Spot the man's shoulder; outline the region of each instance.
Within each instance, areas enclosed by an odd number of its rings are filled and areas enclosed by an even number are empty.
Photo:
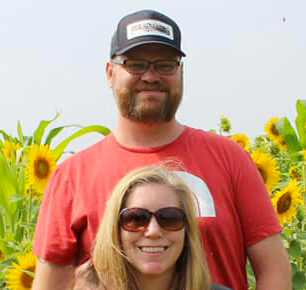
[[[234,146],[238,145],[238,144],[229,138],[225,136],[212,132],[201,129],[189,127],[187,127],[186,130],[186,136],[189,136],[187,137],[193,139],[197,139],[197,138],[202,141],[204,140],[206,143],[211,144],[209,143],[216,145],[220,144],[221,145],[225,144],[226,145],[230,144],[234,144]]]
[[[221,156],[229,159],[227,160],[232,160],[236,158],[245,158],[246,154],[246,150],[240,145],[228,137],[214,133],[199,129],[192,128],[188,128],[185,136],[184,143],[188,144],[194,148],[194,152],[202,152],[200,153],[207,152],[211,156]]]
[[[84,148],[79,151],[74,153],[63,160],[59,165],[60,166],[67,166],[68,164],[73,165],[73,164],[83,162],[81,161],[91,160],[105,151],[108,146],[112,144],[110,141],[109,135],[102,139]]]

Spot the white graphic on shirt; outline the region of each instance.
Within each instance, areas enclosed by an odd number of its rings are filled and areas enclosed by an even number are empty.
[[[187,172],[179,171],[175,171],[187,184],[193,192],[194,194],[194,198],[198,212],[198,217],[216,217],[214,202],[212,195],[206,184],[203,180],[198,177]]]

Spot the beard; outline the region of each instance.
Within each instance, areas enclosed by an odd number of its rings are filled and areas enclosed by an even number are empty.
[[[182,81],[174,88],[168,88],[168,86],[159,83],[149,84],[140,83],[134,87],[136,88],[130,89],[125,87],[114,89],[114,93],[117,98],[118,107],[122,116],[132,121],[143,123],[157,123],[168,122],[173,119],[182,99],[183,86]],[[162,92],[163,97],[151,95],[147,92],[145,96],[141,95],[140,91],[149,91],[152,90]]]

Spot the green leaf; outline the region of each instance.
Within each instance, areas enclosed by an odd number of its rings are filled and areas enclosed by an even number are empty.
[[[20,201],[22,201],[26,198],[22,195],[12,195],[10,198],[10,203],[14,203]]]
[[[33,137],[34,135],[34,144],[38,144],[39,145],[41,144],[41,140],[47,126],[59,117],[59,113],[56,113],[56,115],[53,119],[49,120],[42,120],[39,125],[37,129],[35,131]]]
[[[73,140],[88,133],[90,133],[94,132],[99,133],[105,136],[111,131],[107,128],[99,125],[93,125],[91,126],[87,126],[79,130],[67,138],[54,148],[53,152],[56,156],[56,160],[58,160],[62,154],[67,145]]]
[[[283,239],[287,239],[287,240],[291,239],[292,233],[292,231],[290,227],[286,227],[284,226],[282,234]]]
[[[275,123],[277,129],[281,136],[285,141],[287,145],[288,151],[291,152],[299,151],[301,150],[301,146],[294,129],[291,125],[289,120],[285,117],[284,117]]]
[[[66,126],[62,126],[62,127],[55,128],[51,130],[46,138],[45,145],[50,145],[53,138],[59,134],[65,127]]]
[[[28,136],[27,143],[25,143],[29,146],[33,145],[32,144],[33,138],[31,135],[29,138]]]
[[[35,274],[35,272],[28,271],[23,269],[22,272],[26,273],[28,275],[33,278],[34,278]]]
[[[10,136],[5,133],[5,131],[1,130],[0,129],[0,134],[2,134],[5,141],[6,140],[10,140]]]
[[[297,116],[295,121],[298,132],[300,139],[301,146],[305,149],[306,147],[306,100],[298,100],[296,104]]]
[[[296,264],[292,263],[291,264],[291,271],[293,277],[297,271],[298,273],[298,268]]]
[[[306,281],[305,273],[298,271],[300,272],[296,272],[293,277],[293,281],[294,289],[305,289]]]
[[[0,213],[3,218],[0,221],[1,224],[0,229],[1,230],[0,234],[2,237],[7,229],[8,228],[13,231],[15,224],[15,218],[18,214],[18,203],[11,203],[10,200],[11,196],[17,194],[17,186],[18,186],[17,182],[12,175],[9,167],[3,155],[0,153]]]
[[[301,245],[299,241],[295,240],[294,240],[290,242],[290,245],[288,251],[290,256],[297,257],[299,257],[301,253]]]
[[[247,278],[249,287],[255,288],[256,282],[253,270],[249,261],[248,259],[247,261],[246,267],[247,271]]]
[[[302,240],[306,240],[306,233],[297,233],[297,239]]]
[[[19,120],[18,121],[17,129],[18,133],[19,141],[23,146],[23,136],[21,124]]]

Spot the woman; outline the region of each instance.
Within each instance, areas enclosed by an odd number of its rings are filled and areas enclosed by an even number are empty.
[[[191,290],[228,289],[228,288],[215,285],[212,286],[199,237],[192,193],[183,180],[169,170],[151,166],[134,170],[121,179],[115,188],[109,200],[99,229],[96,238],[91,262],[87,266],[78,276],[75,289],[124,290],[148,290],[152,289],[167,290]]]

